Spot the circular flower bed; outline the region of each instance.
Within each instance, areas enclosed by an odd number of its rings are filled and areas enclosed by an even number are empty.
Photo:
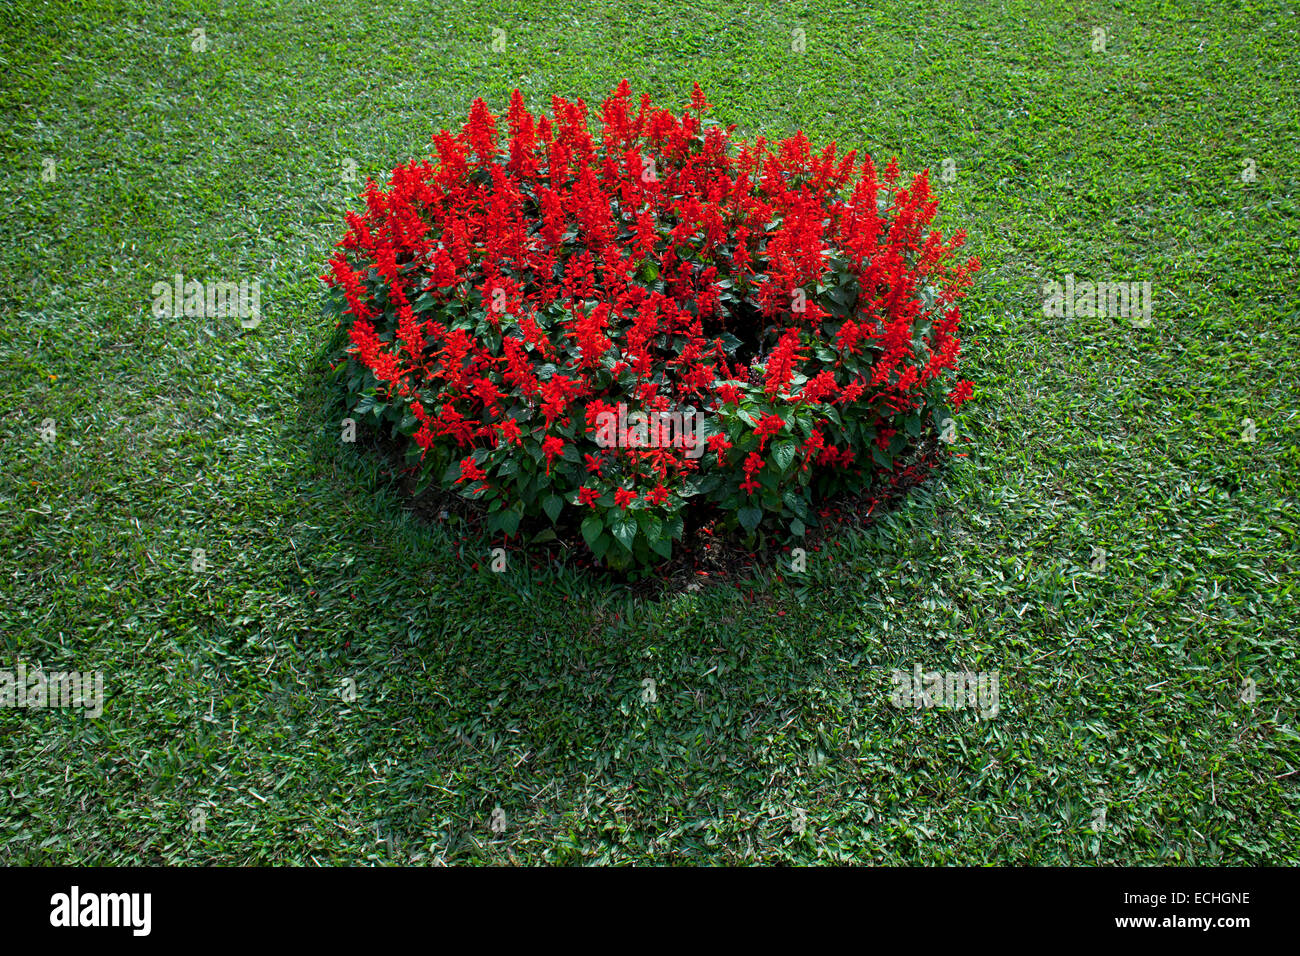
[[[421,481],[482,502],[490,531],[514,537],[529,517],[577,528],[595,557],[618,569],[669,558],[686,514],[706,514],[745,535],[801,536],[816,522],[819,503],[887,475],[972,392],[969,382],[953,380],[959,352],[959,300],[979,260],[956,261],[962,231],[947,240],[928,227],[937,209],[924,172],[902,187],[894,161],[879,176],[870,158],[813,149],[802,133],[779,142],[736,143],[714,119],[698,85],[681,115],[633,99],[625,82],[600,107],[598,132],[590,129],[587,105],[553,97],[551,116],[534,117],[514,92],[503,131],[482,100],[475,101],[461,133],[435,133],[436,161],[398,166],[385,189],[367,182],[364,212],[347,214],[349,230],[330,262],[328,307],[348,336],[346,350],[334,371],[349,417],[392,429]]]

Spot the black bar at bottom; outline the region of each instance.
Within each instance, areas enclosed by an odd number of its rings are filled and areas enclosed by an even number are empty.
[[[855,934],[887,927],[908,928],[908,938],[952,944],[986,931],[996,940],[1186,939],[1193,934],[1230,945],[1263,928],[1272,935],[1294,932],[1295,923],[1283,916],[1282,907],[1295,893],[1294,869],[764,869],[726,870],[695,868],[596,871],[592,869],[277,869],[13,868],[0,870],[0,918],[10,944],[31,936],[76,936],[82,943],[111,936],[128,945],[147,941],[311,945],[373,944],[393,932],[443,932],[454,926],[493,944],[511,936],[537,944],[539,933],[571,932],[573,941],[660,939],[667,946],[688,924],[696,947],[712,934],[729,939],[802,926],[815,937],[836,924]]]

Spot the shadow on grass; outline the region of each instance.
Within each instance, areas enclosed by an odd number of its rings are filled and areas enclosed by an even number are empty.
[[[358,688],[345,760],[386,768],[375,785],[374,814],[400,862],[423,845],[444,859],[498,859],[528,833],[545,841],[547,859],[587,860],[615,850],[624,841],[667,840],[667,858],[706,858],[719,839],[737,855],[745,840],[767,842],[788,831],[794,791],[819,784],[828,761],[844,771],[860,755],[843,726],[827,726],[827,709],[878,710],[894,733],[906,734],[907,718],[890,710],[885,668],[911,648],[883,646],[864,633],[852,616],[862,609],[863,536],[881,536],[879,527],[847,529],[825,541],[806,575],[792,575],[780,551],[731,580],[659,581],[654,591],[539,554],[495,574],[488,567],[489,540],[469,525],[439,520],[410,499],[390,461],[362,445],[343,446],[336,423],[343,415],[322,384],[333,342],[311,360],[297,396],[298,413],[284,440],[309,443],[310,474],[284,492],[322,502],[356,502],[352,515],[306,514],[312,523],[352,537],[348,565],[306,565],[319,590],[350,594],[352,630],[344,647],[329,647],[320,680],[331,686],[350,679]],[[512,841],[492,831],[488,820],[501,806]],[[793,740],[808,759],[794,770],[785,752]],[[856,679],[846,683],[845,659],[857,660]]]

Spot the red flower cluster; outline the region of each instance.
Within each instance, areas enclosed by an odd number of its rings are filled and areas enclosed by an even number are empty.
[[[434,480],[502,500],[501,514],[555,514],[564,502],[591,507],[610,521],[604,549],[655,547],[655,523],[619,524],[644,511],[672,517],[694,496],[727,510],[756,495],[765,463],[775,467],[761,507],[785,514],[782,492],[793,489],[810,503],[820,474],[822,494],[861,481],[853,462],[899,452],[946,396],[955,407],[971,396],[965,381],[945,393],[938,379],[958,362],[959,299],[979,261],[953,262],[963,233],[946,240],[927,229],[937,209],[924,172],[903,189],[892,161],[880,179],[870,157],[813,149],[802,133],[778,142],[732,143],[728,129],[705,117],[709,106],[698,86],[681,115],[633,98],[625,81],[600,106],[594,131],[588,104],[552,97],[550,115],[533,116],[516,90],[503,124],[477,99],[462,131],[434,134],[435,162],[412,162],[395,170],[385,189],[371,181],[323,280],[336,289],[335,307],[349,340],[349,399],[411,437]],[[598,417],[620,406],[650,416],[704,414],[704,432],[603,448],[596,443]]]

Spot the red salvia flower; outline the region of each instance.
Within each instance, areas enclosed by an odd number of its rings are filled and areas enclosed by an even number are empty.
[[[767,440],[779,432],[785,426],[785,421],[776,415],[765,415],[760,421],[754,433],[759,440],[760,451],[764,448]]]
[[[760,485],[757,481],[753,479],[753,475],[761,469],[764,463],[762,458],[758,453],[752,452],[748,455],[743,467],[746,480],[740,484],[740,488],[745,491],[751,497],[755,491],[759,489]]]
[[[952,390],[946,394],[954,409],[960,408],[966,401],[970,399],[973,393],[973,385],[970,381],[964,380],[960,380]]]
[[[543,439],[542,448],[546,462],[546,474],[549,475],[552,462],[554,458],[562,454],[564,448],[564,444],[563,440],[555,436],[547,436]]]
[[[485,479],[486,475],[476,462],[472,456],[462,459],[460,467],[460,476],[455,483],[459,484],[466,481],[476,481]]]
[[[740,468],[746,495],[757,493],[766,451],[779,434],[811,435],[800,446],[801,485],[773,473],[782,494],[845,489],[875,465],[861,434],[869,429],[882,450],[893,446],[906,415],[932,409],[943,393],[954,410],[972,398],[973,384],[954,376],[961,350],[959,301],[981,264],[956,258],[966,236],[930,230],[937,207],[926,173],[906,181],[892,158],[879,178],[872,157],[838,153],[834,142],[816,150],[801,132],[783,140],[734,143],[731,128],[703,122],[710,105],[697,84],[683,113],[658,108],[623,83],[595,109],[554,96],[549,115],[533,115],[515,90],[501,122],[477,99],[459,133],[435,132],[431,160],[396,167],[386,187],[369,181],[322,279],[335,290],[348,353],[375,402],[408,409],[418,424],[412,440],[429,462],[462,461],[456,485],[475,495],[486,488],[486,474],[540,442],[547,481],[555,492],[593,506],[601,495],[582,483],[594,475],[613,485],[620,510],[636,501],[639,484],[649,506],[716,504],[724,492],[685,495],[687,478]],[[495,492],[516,507],[531,467],[507,471]],[[755,424],[758,452],[731,456],[737,417]],[[657,414],[674,415],[689,404],[714,420],[701,434],[688,416],[661,433]],[[626,431],[611,450],[595,443],[611,412]],[[629,448],[641,431],[627,409],[646,414],[646,441]],[[528,494],[535,515],[546,485]],[[710,454],[694,457],[705,435]]]

